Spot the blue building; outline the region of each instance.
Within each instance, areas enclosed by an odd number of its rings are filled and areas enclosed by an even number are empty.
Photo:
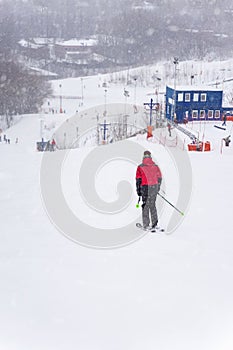
[[[177,87],[175,91],[174,88],[167,86],[166,89],[166,118],[172,120],[176,119],[177,122],[182,123],[186,120],[190,121],[194,121],[207,120],[217,121],[222,119],[222,114],[226,111],[233,108],[231,107],[227,108],[222,106],[223,94],[223,90],[213,87],[197,87],[191,86]]]

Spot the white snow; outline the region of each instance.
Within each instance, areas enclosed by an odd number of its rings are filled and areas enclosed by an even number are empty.
[[[232,133],[232,122],[227,122],[227,131],[216,129],[213,122],[189,123],[186,127],[203,139],[211,142],[212,152],[189,152],[188,156],[192,169],[192,196],[183,220],[172,234],[148,234],[132,244],[119,249],[107,250],[88,249],[68,239],[59,232],[48,217],[42,203],[40,184],[40,171],[43,154],[36,151],[35,144],[43,136],[48,140],[60,125],[79,111],[80,118],[85,118],[85,109],[114,102],[138,104],[149,101],[147,94],[152,85],[137,81],[136,93],[134,85],[128,86],[130,96],[126,101],[123,84],[109,82],[110,76],[99,76],[80,79],[68,79],[53,82],[54,94],[68,96],[83,96],[83,105],[79,105],[80,100],[63,99],[64,114],[42,114],[25,116],[11,128],[4,131],[11,140],[11,144],[0,143],[1,243],[0,248],[0,327],[1,331],[0,349],[7,350],[142,350],[208,350],[231,350],[233,346],[233,242],[232,229],[233,167],[232,163],[233,147],[222,147],[222,138]],[[118,227],[129,224],[132,235],[137,232],[132,220],[141,212],[135,206],[137,199],[134,180],[136,165],[124,159],[118,159],[100,168],[96,173],[96,190],[101,198],[107,202],[117,199],[116,187],[120,181],[125,180],[132,186],[132,196],[126,210],[111,217],[92,210],[85,203],[79,192],[77,174],[85,159],[96,148],[86,147],[69,151],[62,168],[62,184],[65,198],[73,213],[93,225],[104,229],[113,225]],[[180,183],[177,168],[172,159],[170,151],[162,146],[156,138],[150,143],[143,135],[128,141],[151,150],[162,169],[166,186],[166,197],[175,204],[178,196],[186,184]],[[160,225],[165,227],[174,211],[165,203],[161,211]],[[207,69],[210,63],[190,63],[190,70]],[[49,99],[52,108],[59,110],[59,99]],[[212,79],[215,73],[206,70],[205,75]],[[213,71],[221,67],[220,63],[213,62]],[[63,150],[48,154],[51,159]],[[179,133],[180,137],[187,143],[187,136]],[[182,81],[180,71],[179,76],[182,84],[186,84],[185,77]],[[123,73],[115,73],[116,80]],[[232,86],[230,81],[227,85],[229,92]],[[139,164],[142,154],[137,154]],[[103,153],[109,146],[102,146]],[[187,67],[189,62],[181,65]],[[101,86],[107,83],[107,88]]]

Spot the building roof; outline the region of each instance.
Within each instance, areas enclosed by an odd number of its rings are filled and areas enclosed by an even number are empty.
[[[58,74],[45,70],[35,67],[31,67],[30,65],[29,69],[32,70],[30,71],[36,73],[41,76],[52,77],[58,77]]]
[[[19,44],[19,45],[26,48],[37,49],[41,47],[41,46],[30,41],[29,41],[22,39],[18,42]]]
[[[54,41],[54,39],[53,38],[41,37],[37,37],[33,38],[33,40],[35,44],[43,46],[48,44],[50,43],[51,45]]]
[[[95,39],[71,39],[66,41],[58,42],[55,44],[62,46],[79,47],[85,47],[85,46],[89,47],[97,45],[98,41]]]
[[[217,91],[215,92],[224,91],[220,88],[216,88],[215,86],[210,86],[202,85],[198,86],[194,85],[185,85],[183,86],[176,86],[176,91]],[[169,88],[174,89],[174,86],[168,86]]]

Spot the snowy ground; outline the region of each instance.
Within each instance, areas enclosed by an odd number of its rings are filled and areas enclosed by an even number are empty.
[[[40,174],[43,155],[35,150],[35,141],[41,139],[41,118],[48,128],[42,131],[51,135],[60,124],[76,112],[75,102],[63,99],[66,114],[32,115],[23,117],[20,122],[6,132],[12,144],[0,143],[1,230],[0,265],[1,288],[0,293],[0,350],[101,350],[106,349],[187,350],[231,350],[233,346],[233,281],[233,262],[232,213],[231,200],[233,196],[232,179],[233,175],[232,156],[232,146],[221,149],[221,139],[232,132],[232,123],[227,123],[228,130],[224,131],[214,128],[213,123],[189,124],[188,128],[211,142],[212,152],[189,152],[188,157],[191,167],[191,196],[184,216],[172,234],[148,234],[131,244],[118,249],[102,250],[86,248],[68,239],[58,231],[47,215],[41,196],[41,181]],[[115,159],[113,163],[99,168],[95,176],[96,190],[101,198],[108,203],[117,199],[116,186],[122,179],[131,184],[131,197],[125,210],[111,217],[86,207],[78,188],[77,174],[88,155],[95,151],[94,146],[69,151],[62,167],[62,187],[65,198],[73,213],[85,221],[104,229],[112,225],[120,228],[128,223],[131,237],[138,234],[134,225],[139,213],[135,206],[137,200],[134,182],[135,164],[126,159]],[[142,135],[129,141],[137,147],[150,149],[163,170],[165,196],[175,204],[179,195],[188,185],[180,183],[179,172],[170,152],[157,141],[148,143]],[[87,79],[85,85],[84,106],[80,107],[81,111],[104,102],[103,88],[98,88],[99,77]],[[107,102],[125,102],[121,86],[115,86],[107,92]],[[173,212],[167,204],[163,206],[161,201],[161,225],[167,226]],[[149,89],[141,87],[137,92],[137,103],[144,102]],[[63,81],[63,88],[68,87],[67,95],[73,92],[72,80]],[[48,154],[52,162],[58,152]],[[108,146],[101,146],[102,153],[106,152]],[[138,164],[141,160],[141,153],[136,155]],[[20,143],[14,143],[17,136]],[[80,87],[80,80],[75,81]]]

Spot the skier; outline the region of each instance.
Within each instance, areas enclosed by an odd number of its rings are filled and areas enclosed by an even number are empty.
[[[222,125],[222,126],[226,126],[226,121],[227,117],[225,112],[222,117],[223,122]]]
[[[231,135],[230,135],[225,138],[222,139],[225,141],[225,146],[229,147],[231,140],[230,139]]]
[[[169,123],[167,124],[169,135],[170,138],[171,136],[171,124]]]
[[[45,142],[43,137],[41,143],[40,147],[40,151],[44,151],[45,149],[44,150],[45,146]]]
[[[56,145],[55,139],[52,139],[51,146],[51,151],[55,151]]]
[[[159,166],[154,163],[151,156],[151,152],[147,150],[144,153],[143,158],[143,162],[137,167],[136,176],[136,187],[138,196],[142,198],[142,215],[143,229],[146,230],[150,229],[154,232],[158,223],[158,217],[157,213],[156,204],[155,205],[157,195],[160,189],[161,184],[162,180],[162,175]],[[150,227],[150,215],[151,217],[151,229]]]
[[[45,149],[43,150],[47,151],[51,151],[51,146],[50,141],[47,141],[45,144]]]
[[[198,151],[202,151],[202,144],[197,138],[196,143],[196,150]]]

